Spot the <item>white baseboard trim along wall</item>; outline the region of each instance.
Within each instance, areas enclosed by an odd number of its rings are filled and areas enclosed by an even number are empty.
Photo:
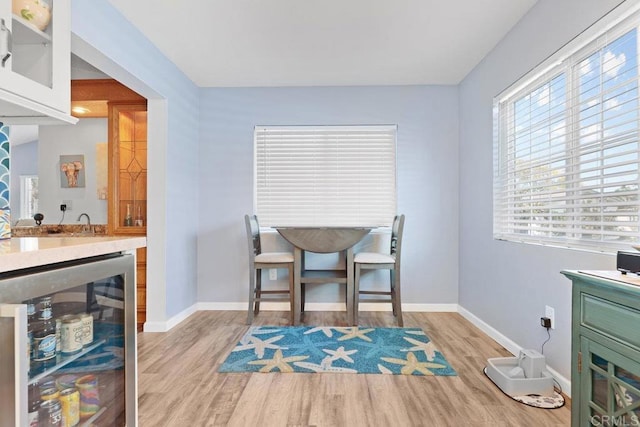
[[[143,332],[166,332],[173,328],[193,314],[198,311],[197,304],[194,304],[181,312],[173,316],[166,321],[158,322],[160,321],[148,321],[144,323],[143,328]]]
[[[466,319],[514,355],[518,355],[522,347],[458,304],[402,304],[403,311],[408,312],[458,312]],[[193,305],[164,322],[145,322],[143,330],[147,332],[167,332],[197,311],[243,311],[247,309],[247,302],[224,303],[201,302]],[[310,303],[305,306],[305,311],[344,311],[344,303]],[[559,384],[565,394],[570,397],[571,389],[571,384],[570,380],[561,375],[551,367],[546,367]],[[360,311],[391,311],[391,305],[383,303],[361,303],[359,307]],[[261,309],[267,311],[285,311],[289,309],[289,302],[262,302]]]

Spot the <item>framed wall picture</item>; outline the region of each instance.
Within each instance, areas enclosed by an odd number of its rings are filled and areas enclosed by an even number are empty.
[[[81,188],[85,187],[85,168],[84,155],[60,155],[61,188]]]

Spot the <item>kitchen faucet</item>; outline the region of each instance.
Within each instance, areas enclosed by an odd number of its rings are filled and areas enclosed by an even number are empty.
[[[78,218],[77,220],[79,223],[84,215],[87,219],[87,225],[83,227],[83,232],[91,232],[91,224],[89,215],[86,213],[81,213]]]

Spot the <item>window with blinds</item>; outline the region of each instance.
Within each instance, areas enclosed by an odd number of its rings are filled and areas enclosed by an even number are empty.
[[[559,51],[554,56],[494,100],[494,237],[499,239],[612,252],[618,249],[628,249],[640,240],[639,225],[640,200],[639,181],[640,150],[638,137],[640,125],[638,56],[640,15],[637,5],[618,17],[606,16],[610,23],[595,26]]]
[[[255,207],[261,226],[390,226],[396,211],[396,126],[257,126],[255,130]]]

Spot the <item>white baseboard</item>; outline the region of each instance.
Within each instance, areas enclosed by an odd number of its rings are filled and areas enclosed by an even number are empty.
[[[181,312],[173,316],[166,321],[158,322],[148,321],[144,323],[143,328],[143,332],[166,332],[168,331],[186,319],[191,315],[197,311],[198,311],[197,304],[194,304]]]
[[[206,302],[200,302],[196,304],[199,311],[240,311],[247,310],[248,306],[248,302],[234,302],[228,303]],[[288,310],[288,303],[285,302],[281,303],[261,303],[261,309],[268,310],[274,310],[276,309],[269,308],[271,304],[276,305],[282,305],[281,310]]]
[[[502,346],[515,356],[524,348],[519,345],[473,314],[461,306],[458,306],[458,312],[469,321]],[[549,366],[547,364],[547,369],[559,384],[564,394],[571,398],[571,381]]]
[[[458,312],[458,304],[445,304],[447,303],[439,304],[413,304],[402,304],[403,311],[408,312]]]

